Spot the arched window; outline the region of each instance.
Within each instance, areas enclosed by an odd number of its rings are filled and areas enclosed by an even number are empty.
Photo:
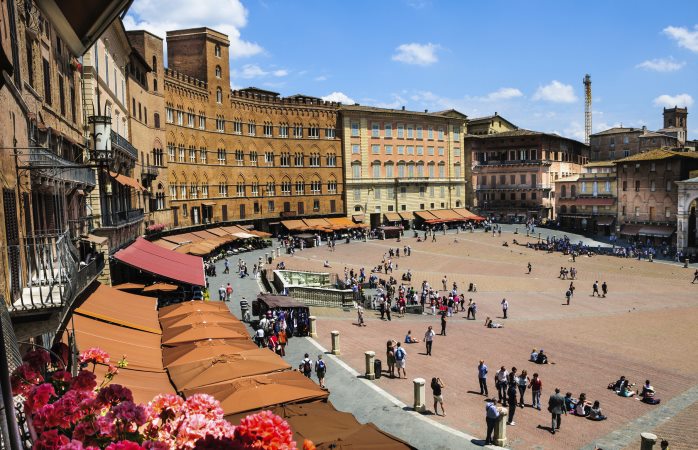
[[[153,91],[156,92],[158,91],[158,86],[157,79],[154,79],[153,82]]]
[[[570,189],[571,195],[571,197],[576,197],[576,186],[574,185],[572,185]]]
[[[214,48],[214,54],[215,56],[220,58],[221,56],[221,48],[219,44],[216,44]]]
[[[576,205],[572,205],[570,209],[571,209],[571,213],[573,213],[573,214],[577,212],[577,208]]]
[[[563,214],[567,213],[567,207],[566,205],[562,205],[560,209],[560,212]]]
[[[221,78],[222,71],[220,66],[218,64],[215,68],[215,74],[216,78]]]
[[[561,191],[560,196],[562,198],[566,197],[566,193],[567,189],[566,190],[566,185],[562,185],[561,187]]]
[[[160,128],[160,118],[159,113],[154,113],[154,124],[155,128]]]
[[[154,54],[152,57],[152,69],[153,73],[157,73],[157,58]]]
[[[223,97],[222,90],[219,86],[216,90],[216,100],[218,104],[222,104]]]

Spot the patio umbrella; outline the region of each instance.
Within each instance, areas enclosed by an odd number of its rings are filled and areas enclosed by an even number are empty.
[[[282,404],[297,403],[326,399],[329,394],[312,381],[297,371],[287,371],[238,379],[229,382],[191,389],[183,390],[185,397],[198,393],[203,393],[211,395],[219,400],[226,416]]]
[[[242,330],[246,330],[245,325],[230,313],[225,311],[197,311],[186,315],[178,316],[167,318],[162,318],[160,321],[163,328],[167,328],[179,326],[189,325],[197,323],[225,323],[238,326]]]
[[[212,339],[237,339],[250,340],[250,335],[229,324],[203,323],[198,323],[191,325],[167,328],[163,328],[162,340],[162,344],[171,346],[191,342]]]
[[[261,348],[242,350],[235,353],[220,355],[208,360],[204,360],[180,365],[172,365],[168,367],[170,378],[178,391],[220,383],[244,377],[288,370],[292,367],[276,354],[267,349]]]
[[[128,283],[124,283],[112,286],[112,288],[119,290],[125,291],[128,290],[140,290],[144,288],[145,286],[144,284],[134,283],[126,282]]]
[[[223,354],[233,353],[245,350],[253,349],[258,347],[255,343],[249,340],[236,340],[210,339],[203,341],[198,341],[180,345],[173,347],[163,347],[162,352],[163,365],[166,367],[191,363],[196,361],[209,360]]]
[[[224,302],[216,301],[188,301],[164,307],[159,309],[159,318],[162,319],[185,315],[199,311],[205,311],[230,312],[227,306]]]
[[[176,285],[166,283],[157,283],[143,288],[143,292],[173,292],[180,288]]]

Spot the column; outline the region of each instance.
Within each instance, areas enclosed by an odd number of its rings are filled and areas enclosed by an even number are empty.
[[[415,411],[422,413],[426,411],[425,400],[425,380],[422,378],[417,378],[413,380],[414,392],[414,402],[413,407]]]
[[[310,337],[314,338],[318,338],[317,331],[317,322],[316,324],[317,319],[316,316],[309,316],[310,326]]]
[[[334,355],[340,355],[340,354],[339,331],[335,330],[331,331],[331,338],[332,348],[331,353]]]
[[[654,434],[646,432],[642,433],[641,434],[641,450],[652,450],[657,440],[657,436]]]
[[[507,447],[506,427],[508,412],[508,408],[498,407],[500,415],[498,419],[495,427],[494,436],[494,445],[501,447]]]
[[[365,378],[369,380],[374,380],[375,378],[374,366],[375,358],[375,351],[365,351]]]

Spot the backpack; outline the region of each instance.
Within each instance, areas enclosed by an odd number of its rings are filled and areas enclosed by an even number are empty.
[[[400,361],[404,359],[405,353],[403,349],[402,348],[398,348],[395,353],[395,356],[396,360]]]
[[[303,369],[304,373],[311,373],[312,371],[311,363],[310,361],[306,359],[303,363]]]
[[[326,368],[324,361],[320,360],[318,361],[318,365],[317,372],[320,373],[324,373]]]

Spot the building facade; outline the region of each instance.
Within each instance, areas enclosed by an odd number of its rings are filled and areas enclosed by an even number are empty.
[[[230,91],[229,42],[227,36],[206,28],[167,32],[168,68],[164,70],[166,149],[165,161],[167,181],[163,182],[160,174],[153,183],[166,185],[166,201],[172,210],[172,220],[167,227],[179,227],[218,222],[242,221],[255,224],[260,229],[274,228],[281,217],[339,215],[344,213],[341,146],[337,130],[337,104],[306,96],[298,95],[282,98],[278,93],[252,88]]]
[[[481,136],[467,135],[465,139],[465,151],[472,154],[473,167],[472,172],[472,182],[476,190],[471,206],[478,208],[482,214],[493,215],[503,220],[522,220],[526,218],[551,219],[554,217],[555,181],[559,178],[581,173],[581,166],[587,162],[588,147],[582,143],[556,135],[520,129],[513,131]]]
[[[453,110],[433,113],[344,105],[340,110],[342,128],[347,210],[348,216],[364,217],[373,229],[384,222],[385,214],[434,209],[459,208],[465,206],[465,170],[462,141],[467,119],[465,115]]]
[[[654,239],[676,245],[676,239],[678,200],[678,189],[676,183],[690,178],[691,172],[698,169],[698,153],[656,149],[616,161],[618,184],[618,200],[619,204],[617,221],[620,234],[630,238]]]
[[[481,117],[471,118],[468,119],[467,128],[467,134],[480,136],[485,135],[495,134],[503,132],[513,131],[519,129],[516,125],[499,115],[496,111],[494,115]]]
[[[687,108],[680,108],[676,106],[672,108],[664,108],[663,113],[663,128],[657,131],[660,133],[671,136],[677,139],[679,146],[683,146],[687,141],[687,118],[688,112]]]
[[[616,168],[614,162],[597,162],[584,165],[581,173],[556,180],[555,185],[556,198],[555,205],[555,218],[561,228],[581,232],[609,235],[615,232],[615,223],[617,212],[617,201]]]

